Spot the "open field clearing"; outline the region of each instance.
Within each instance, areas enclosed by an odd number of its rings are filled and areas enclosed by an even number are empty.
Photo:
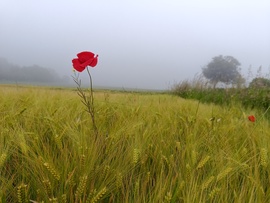
[[[269,162],[270,132],[269,121],[265,119],[263,113],[242,108],[240,104],[220,107],[210,104],[203,104],[195,100],[186,100],[174,95],[155,93],[143,93],[100,91],[94,92],[95,104],[95,117],[99,135],[95,138],[90,117],[75,90],[11,86],[0,86],[0,202],[136,202],[270,202],[270,169]],[[255,115],[257,121],[253,122],[248,120],[248,115]]]

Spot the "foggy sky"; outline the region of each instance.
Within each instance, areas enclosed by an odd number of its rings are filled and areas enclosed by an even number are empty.
[[[79,0],[75,1],[69,0],[25,0],[21,1],[15,0],[0,0],[0,56],[5,58],[10,62],[22,66],[26,66],[36,64],[43,67],[55,69],[61,75],[72,75],[72,65],[71,60],[76,57],[76,53],[87,50],[99,54],[99,62],[95,69],[91,69],[94,85],[129,88],[168,89],[171,85],[184,79],[192,79],[196,73],[201,73],[201,68],[211,61],[212,57],[220,55],[230,55],[234,57],[241,63],[242,73],[246,74],[249,66],[253,67],[254,73],[260,65],[266,73],[270,67],[270,0],[132,0],[117,0],[111,1],[107,0]],[[80,77],[85,78],[87,73],[82,73]]]

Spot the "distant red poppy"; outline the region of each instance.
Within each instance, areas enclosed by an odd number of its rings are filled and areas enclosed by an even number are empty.
[[[249,121],[254,122],[256,121],[256,119],[254,115],[249,115],[251,116],[248,116]]]
[[[77,54],[78,58],[73,59],[72,61],[74,69],[78,71],[78,72],[82,72],[87,66],[95,67],[97,65],[98,59],[98,55],[96,55],[93,53],[91,52],[85,51]]]

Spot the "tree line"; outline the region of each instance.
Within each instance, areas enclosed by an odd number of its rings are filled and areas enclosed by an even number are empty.
[[[52,69],[46,68],[36,65],[29,66],[25,66],[21,67],[22,66],[15,65],[9,62],[4,58],[0,58],[0,81],[1,83],[12,82],[33,83],[45,83],[62,84],[66,84],[71,80],[67,77],[61,77]]]

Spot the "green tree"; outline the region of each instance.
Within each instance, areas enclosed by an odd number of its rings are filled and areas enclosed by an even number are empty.
[[[202,69],[202,72],[205,78],[209,79],[215,88],[218,82],[221,82],[227,84],[237,84],[242,83],[245,81],[244,80],[239,71],[240,71],[239,65],[240,66],[241,65],[238,60],[231,56],[224,56],[221,55],[214,57],[211,62],[209,62],[207,66]]]

